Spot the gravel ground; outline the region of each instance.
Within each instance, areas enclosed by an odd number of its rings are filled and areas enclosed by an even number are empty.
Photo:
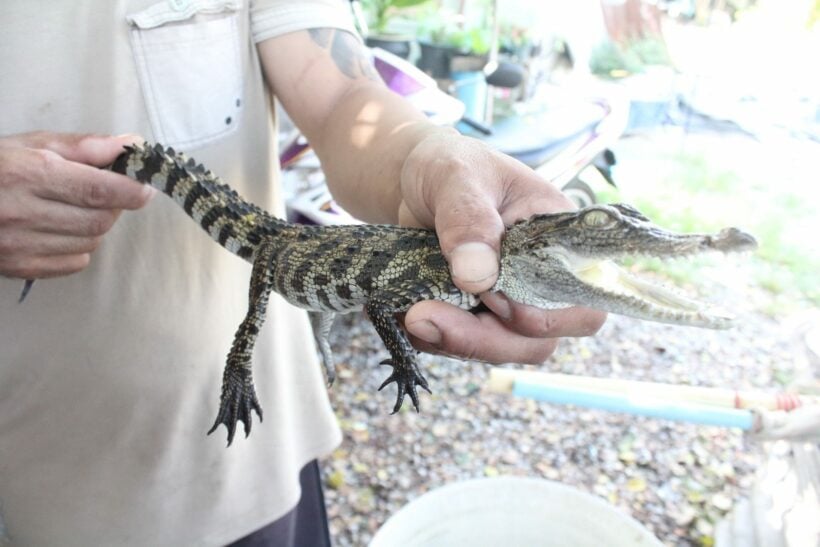
[[[510,475],[549,478],[597,495],[632,515],[668,545],[710,544],[714,524],[751,485],[754,472],[762,458],[762,447],[736,430],[684,424],[514,398],[485,391],[490,366],[422,355],[422,367],[435,395],[421,394],[422,413],[409,411],[409,401],[397,415],[389,415],[395,397],[394,387],[376,392],[389,370],[377,365],[387,353],[363,315],[356,314],[340,318],[334,329],[333,344],[340,376],[331,390],[331,399],[344,432],[344,444],[322,463],[332,537],[337,547],[366,545],[381,524],[405,504],[429,490],[454,481],[485,476]],[[612,316],[596,337],[566,340],[541,370],[574,374],[704,386],[775,390],[791,375],[795,358],[788,329],[780,322],[753,311],[766,308],[768,294],[751,286],[735,266],[723,264],[706,269],[700,291],[743,316],[735,329],[720,332],[669,326]]]

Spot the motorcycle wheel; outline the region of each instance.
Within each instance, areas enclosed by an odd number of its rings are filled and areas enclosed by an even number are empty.
[[[597,203],[597,199],[594,191],[589,185],[578,178],[576,176],[562,188],[562,192],[574,202],[580,209]]]

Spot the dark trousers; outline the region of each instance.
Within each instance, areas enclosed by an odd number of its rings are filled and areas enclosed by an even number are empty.
[[[233,543],[228,547],[331,547],[328,527],[328,523],[322,486],[318,463],[314,460],[303,467],[300,473],[301,497],[296,507],[279,519]]]

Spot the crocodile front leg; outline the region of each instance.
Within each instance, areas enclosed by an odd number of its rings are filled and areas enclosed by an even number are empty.
[[[255,411],[262,422],[262,410],[256,395],[252,376],[251,359],[254,345],[259,332],[264,322],[269,296],[273,286],[272,262],[275,254],[273,244],[261,244],[254,260],[249,291],[249,306],[246,316],[238,328],[224,371],[219,412],[213,425],[208,434],[213,433],[221,423],[228,429],[228,446],[232,443],[238,421],[243,421],[245,436],[249,435],[252,424],[251,411]]]
[[[397,385],[397,398],[392,413],[396,413],[401,408],[405,394],[409,394],[417,413],[419,409],[419,401],[416,386],[420,386],[428,392],[432,394],[426,380],[419,369],[416,356],[417,352],[410,343],[394,314],[399,311],[385,301],[377,297],[372,299],[366,304],[365,310],[381,339],[390,353],[392,357],[381,362],[382,365],[389,365],[393,367],[392,374],[380,385],[379,390],[395,381]]]

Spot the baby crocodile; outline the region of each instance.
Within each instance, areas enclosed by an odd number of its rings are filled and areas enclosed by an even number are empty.
[[[417,385],[430,392],[411,345],[395,316],[422,300],[441,300],[468,310],[478,307],[479,297],[456,288],[434,231],[386,225],[310,226],[287,223],[243,199],[215,175],[182,154],[159,145],[129,145],[110,168],[160,190],[171,197],[222,246],[252,263],[248,311],[236,334],[224,372],[219,412],[209,434],[224,424],[231,444],[238,420],[243,423],[246,436],[251,432],[253,410],[262,420],[262,410],[256,396],[251,371],[252,349],[264,320],[269,294],[273,289],[293,305],[308,309],[329,383],[335,376],[328,336],[335,314],[364,309],[391,355],[382,363],[392,365],[392,372],[379,389],[396,382],[398,395],[392,412],[398,411],[407,393],[418,411]],[[671,291],[642,281],[614,265],[610,260],[627,255],[680,256],[714,250],[728,253],[755,249],[754,237],[732,227],[713,235],[681,235],[661,229],[628,204],[594,205],[578,211],[536,215],[509,226],[501,247],[500,276],[492,290],[502,292],[514,301],[547,309],[580,305],[654,321],[721,329],[730,325],[731,317]]]

